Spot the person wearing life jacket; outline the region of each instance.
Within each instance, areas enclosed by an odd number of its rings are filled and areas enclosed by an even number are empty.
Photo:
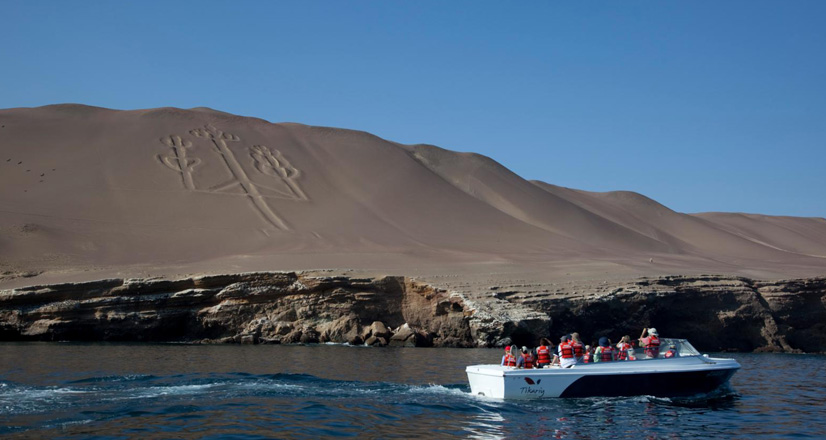
[[[611,345],[607,337],[601,337],[599,341],[599,347],[595,350],[594,357],[594,362],[608,362],[616,360],[616,354]]]
[[[583,363],[591,363],[593,358],[592,349],[591,345],[586,345],[585,348],[585,352],[583,356]]]
[[[676,346],[672,344],[673,345],[669,345],[669,349],[668,350],[664,355],[665,359],[666,358],[680,357],[676,349]]]
[[[521,368],[530,369],[534,368],[534,358],[526,346],[522,346],[522,352],[517,362],[517,368]]]
[[[515,367],[517,363],[516,357],[512,354],[515,349],[515,346],[505,346],[505,354],[502,359],[501,365],[509,367]]]
[[[552,361],[551,356],[551,342],[546,338],[542,338],[540,341],[540,346],[536,348],[536,353],[537,357],[536,360],[537,368],[546,368],[550,365]]]
[[[560,364],[561,367],[565,368],[569,368],[576,364],[576,359],[574,355],[574,350],[571,344],[571,335],[565,335],[560,338],[561,343],[559,345],[557,350]]]
[[[656,328],[652,328],[654,327],[644,329],[639,340],[640,346],[644,348],[644,352],[647,358],[656,358],[659,356],[660,342]],[[645,336],[646,332],[649,333],[647,337]]]
[[[617,360],[628,360],[628,350],[632,347],[630,343],[630,336],[626,335],[621,338],[621,341],[617,345]]]
[[[571,336],[572,338],[571,345],[574,351],[574,356],[579,364],[581,362],[582,364],[585,350],[585,345],[581,341],[579,334],[575,331]]]
[[[628,361],[632,361],[637,360],[635,350],[632,345],[631,347],[628,348],[627,353],[627,359]]]

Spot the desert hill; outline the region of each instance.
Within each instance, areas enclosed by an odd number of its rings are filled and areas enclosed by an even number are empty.
[[[400,145],[363,132],[286,123],[274,123],[202,108],[187,110],[173,108],[121,111],[70,104],[0,110],[0,273],[6,273],[0,284],[21,285],[19,274],[38,275],[42,280],[96,279],[109,272],[122,276],[219,271],[292,270],[327,268],[372,269],[400,274],[455,271],[471,266],[489,268],[499,265],[541,264],[537,270],[564,273],[575,261],[588,276],[612,272],[630,275],[712,272],[760,277],[813,276],[826,274],[826,219],[724,213],[680,214],[640,194],[626,192],[592,193],[524,179],[489,158],[425,145]]]

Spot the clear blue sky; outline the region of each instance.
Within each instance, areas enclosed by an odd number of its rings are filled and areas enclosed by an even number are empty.
[[[580,189],[638,191],[682,212],[726,211],[826,217],[826,1],[558,1],[554,2],[374,1],[284,2],[2,1],[0,7],[0,108],[71,102],[121,109],[203,106],[278,122],[287,121],[364,130],[401,143],[426,143],[488,155],[523,177]]]

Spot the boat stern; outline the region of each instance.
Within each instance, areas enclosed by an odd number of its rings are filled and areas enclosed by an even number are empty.
[[[471,394],[477,396],[489,397],[503,399],[505,394],[504,385],[504,367],[489,365],[475,365],[466,367],[466,371],[471,390]]]

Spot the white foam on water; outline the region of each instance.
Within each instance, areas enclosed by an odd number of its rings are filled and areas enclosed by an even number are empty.
[[[41,400],[61,395],[72,394],[85,394],[90,391],[67,388],[20,388],[18,389],[13,389],[0,395],[0,401],[7,400],[19,401],[20,399],[27,400]]]
[[[37,388],[23,387],[19,388],[4,389],[0,396],[0,414],[6,414],[36,412],[40,412],[56,406],[68,405],[71,400],[67,400],[68,396],[87,394],[88,391],[69,388]]]
[[[208,384],[186,385],[176,385],[170,386],[152,387],[142,390],[131,398],[147,398],[171,395],[189,395],[202,393],[210,388],[224,384],[222,383],[210,383]]]
[[[299,385],[281,383],[275,382],[270,382],[258,381],[256,382],[252,382],[242,383],[238,385],[240,388],[251,389],[257,389],[280,390],[299,390],[307,388]]]
[[[90,392],[86,390],[84,390],[72,389],[68,388],[60,388],[52,390],[51,390],[53,393],[58,394],[85,394]]]
[[[464,393],[468,396],[467,397],[487,403],[503,404],[505,401],[502,399],[489,396],[481,395],[474,395],[468,392],[469,393]]]
[[[410,393],[417,394],[427,394],[446,395],[457,396],[465,398],[469,398],[473,396],[466,392],[459,389],[452,388],[448,388],[444,386],[435,384],[430,384],[425,386],[412,386],[409,390]]]

